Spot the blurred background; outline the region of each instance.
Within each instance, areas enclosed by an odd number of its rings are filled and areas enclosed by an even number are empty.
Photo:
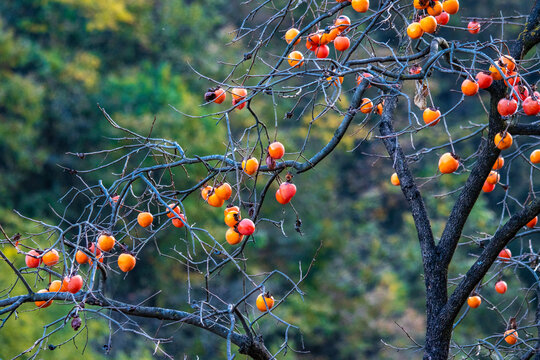
[[[156,116],[153,136],[171,139],[198,156],[226,151],[226,128],[214,118],[186,118],[170,107],[198,116],[222,110],[216,103],[201,107],[205,90],[214,84],[198,76],[193,70],[222,81],[232,69],[224,63],[237,63],[250,48],[251,36],[230,44],[240,23],[256,3],[243,4],[220,0],[189,1],[185,0],[5,0],[0,3],[0,222],[10,234],[36,231],[33,225],[17,216],[12,210],[53,223],[57,220],[52,209],[61,210],[66,206],[60,199],[72,186],[81,186],[80,180],[60,167],[87,169],[97,165],[102,158],[79,159],[65,152],[88,152],[117,146],[113,138],[124,135],[107,124],[96,104],[100,104],[121,125],[147,135]],[[310,173],[294,177],[299,190],[294,203],[302,221],[302,235],[295,231],[296,214],[269,201],[264,208],[264,218],[285,219],[286,238],[273,226],[263,225],[247,251],[251,274],[278,269],[298,279],[300,264],[305,271],[321,242],[323,246],[309,275],[302,285],[304,300],[294,294],[276,312],[302,330],[289,333],[291,347],[310,354],[288,352],[287,359],[418,359],[419,352],[396,352],[384,343],[399,347],[414,346],[401,328],[421,344],[424,330],[424,287],[416,233],[400,189],[390,185],[391,161],[370,154],[385,154],[380,142],[368,135],[369,127],[353,126],[337,150]],[[155,248],[147,246],[136,269],[126,277],[112,276],[108,286],[110,296],[136,303],[161,290],[147,305],[168,306],[187,311],[186,269],[174,261],[158,257]],[[43,350],[37,358],[63,360],[79,357],[93,359],[151,359],[153,344],[133,334],[110,330],[106,321],[88,318],[88,344],[86,335],[52,350]],[[456,196],[433,197],[459,188],[468,174],[430,178],[436,174],[436,158],[448,150],[440,149],[417,158],[411,165],[425,192],[435,234],[439,236]],[[59,303],[38,312],[29,304],[0,331],[0,358],[9,359],[30,346],[42,334],[43,326],[70,310]],[[171,325],[159,334],[174,339],[162,347],[176,359],[224,359],[225,342],[211,334],[189,326]],[[504,190],[499,186],[491,195],[482,194],[467,225],[466,235],[490,233],[498,227]],[[470,313],[456,330],[455,341],[466,343],[504,331],[504,319],[485,308]],[[291,151],[301,148],[310,119],[305,116],[284,117],[293,103],[279,100],[276,111],[280,124],[277,138]],[[462,3],[461,17],[498,16],[501,9],[508,15],[527,12],[529,3],[480,0]],[[210,209],[195,195],[185,203],[189,219],[217,234],[224,233],[220,209]],[[460,98],[458,78],[434,75],[429,84],[437,106],[447,110]],[[447,120],[455,138],[470,133],[466,125],[487,123],[481,106],[467,106]],[[312,154],[331,137],[341,118],[330,114],[315,124],[306,153]],[[283,340],[286,328],[268,316],[259,322],[260,330],[271,349],[277,349]],[[230,270],[222,273],[215,285],[215,291],[232,300],[242,285]],[[452,276],[465,272],[481,249],[473,243],[458,250]],[[416,149],[444,143],[449,139],[441,126],[416,134]],[[166,253],[182,243],[183,233],[171,231],[159,236],[159,248]],[[111,183],[115,177],[110,170],[83,175],[87,184]],[[235,113],[232,121],[236,135],[254,122],[247,111]],[[260,114],[272,114],[266,121],[273,125],[273,109],[271,98],[258,97],[253,104]],[[513,289],[530,286],[528,275],[517,271],[506,280]],[[345,110],[356,80],[346,77],[339,107]],[[452,28],[442,30],[440,35],[465,41],[474,40],[468,32]],[[279,57],[285,44],[281,38],[274,39],[264,51]],[[479,137],[458,147],[463,158],[472,155],[479,141]],[[516,161],[511,177],[528,179],[528,167]],[[277,279],[269,287],[278,299],[289,287]],[[52,336],[49,343],[56,346],[70,336],[70,327]],[[494,25],[477,35],[481,41],[500,34],[500,27]],[[21,267],[25,262],[7,245],[3,250]],[[512,305],[515,293],[499,300],[519,313],[519,303]],[[407,108],[402,103],[395,123],[405,125]],[[515,194],[526,194],[528,183],[512,184]],[[152,333],[161,323],[150,320],[140,320]],[[194,293],[201,292],[202,279],[192,275]],[[190,169],[193,180],[204,177],[204,168]],[[506,37],[515,37],[520,27],[505,26]],[[294,23],[289,16],[280,29],[279,37]],[[527,239],[521,239],[510,247],[517,253]],[[462,26],[467,23],[455,16],[449,25]],[[14,279],[1,275],[2,289]],[[78,208],[72,205],[69,216],[77,217]],[[507,182],[509,173],[502,173],[502,182]],[[494,294],[491,285],[483,295]],[[414,90],[412,83],[406,91],[411,95]],[[105,347],[111,335],[112,348]],[[412,144],[405,142],[404,147],[410,151]],[[358,16],[347,8],[346,15]],[[387,41],[382,32],[378,40]]]

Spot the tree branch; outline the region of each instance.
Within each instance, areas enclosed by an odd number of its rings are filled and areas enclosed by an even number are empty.
[[[461,307],[465,302],[470,294],[485,275],[497,258],[499,253],[517,233],[523,227],[540,212],[540,199],[536,199],[532,203],[510,218],[508,222],[497,230],[476,261],[466,274],[462,281],[458,285],[445,306],[441,309],[439,317],[439,322],[444,327],[451,327],[454,319],[457,315]]]
[[[74,295],[69,293],[38,293],[16,296],[0,300],[0,308],[7,308],[0,310],[0,314],[13,310],[13,304],[21,305],[28,302],[54,300],[75,301],[80,302],[84,300],[85,304],[109,309],[127,315],[172,321],[176,321],[192,325],[208,331],[225,339],[230,338],[231,342],[238,346],[240,353],[248,355],[254,359],[259,360],[269,360],[272,356],[265,346],[260,337],[254,337],[241,334],[231,330],[227,327],[209,319],[202,318],[198,315],[178,310],[158,307],[150,307],[135,305],[109,299],[95,293],[85,292],[80,292]]]

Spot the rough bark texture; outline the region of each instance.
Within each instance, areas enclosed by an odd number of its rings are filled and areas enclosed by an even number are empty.
[[[394,168],[399,178],[402,191],[410,207],[415,224],[422,254],[426,292],[426,309],[427,319],[425,359],[444,359],[448,358],[448,352],[451,335],[451,329],[445,329],[440,327],[437,321],[438,316],[447,299],[447,268],[441,265],[434,239],[428,214],[421,194],[408,167],[406,159],[392,125],[392,115],[395,109],[397,101],[397,94],[385,98],[385,106],[379,128],[380,133],[387,151],[394,163]]]

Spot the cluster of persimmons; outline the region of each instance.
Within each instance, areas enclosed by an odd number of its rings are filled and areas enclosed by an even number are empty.
[[[229,245],[236,245],[242,242],[245,236],[252,235],[255,231],[255,223],[249,218],[242,219],[239,206],[228,205],[224,212],[224,220],[229,228],[224,236]],[[93,259],[103,263],[103,252],[111,252],[118,243],[110,233],[103,233],[86,249],[78,249],[75,254],[75,260],[79,265],[86,264],[93,264]],[[201,190],[202,199],[212,207],[222,207],[232,196],[233,190],[230,184],[225,182],[215,186],[204,186]],[[50,283],[48,288],[39,290],[38,293],[51,292],[69,292],[75,294],[83,288],[84,282],[82,275],[74,273],[59,280],[55,280]],[[41,265],[52,267],[59,263],[60,257],[57,249],[51,249],[44,252],[32,249],[26,254],[25,261],[28,268],[37,268]],[[281,183],[275,194],[276,200],[281,204],[287,204],[296,195],[296,186],[291,183],[291,176],[287,174],[287,180]],[[187,220],[177,203],[170,203],[165,211],[166,216],[171,219],[172,225],[178,228],[182,228],[187,224]],[[270,144],[267,150],[268,156],[266,161],[269,167],[275,167],[277,161],[285,155],[285,147],[277,141]],[[120,244],[123,251],[118,257],[117,262],[119,269],[124,272],[129,272],[135,267],[136,259],[132,254],[126,251],[124,245]],[[259,295],[256,300],[256,306],[261,312],[274,307],[274,298],[266,292]],[[250,176],[256,174],[259,168],[259,163],[256,158],[252,157],[243,161],[241,165],[244,172]],[[153,224],[154,216],[149,212],[139,212],[136,223],[145,229]],[[48,301],[37,301],[36,306],[43,308],[52,305],[52,300]],[[111,204],[118,202],[121,198],[117,195],[112,198]]]

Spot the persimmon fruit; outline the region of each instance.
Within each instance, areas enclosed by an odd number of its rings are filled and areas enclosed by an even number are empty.
[[[242,161],[242,168],[246,174],[251,175],[255,174],[257,172],[259,165],[259,163],[257,159],[253,157],[250,158]]]
[[[498,133],[495,135],[494,142],[497,148],[501,150],[503,150],[507,149],[512,145],[513,141],[511,134],[507,133]]]
[[[35,303],[36,307],[41,308],[45,308],[51,305],[53,301],[51,300],[47,300],[49,301],[35,301]],[[49,291],[45,289],[42,289],[36,292],[39,294],[40,293],[48,293]]]
[[[284,156],[285,152],[285,149],[282,143],[276,141],[276,142],[271,143],[268,148],[268,153],[274,160],[280,159]]]
[[[103,234],[99,236],[98,241],[98,245],[97,245],[100,250],[107,252],[113,249],[116,242],[114,236],[105,234]]]
[[[468,297],[467,302],[469,307],[474,308],[478,308],[481,304],[482,301],[480,297],[481,296],[476,295]]]
[[[264,312],[265,312],[271,309],[274,305],[275,299],[268,293],[265,294],[261,294],[257,297],[256,302],[256,306],[259,311]]]
[[[151,225],[153,221],[153,215],[149,212],[140,212],[137,217],[137,221],[140,226],[145,228]]]
[[[250,219],[243,219],[238,223],[237,230],[239,234],[248,236],[253,234],[255,230],[255,226],[254,222]]]
[[[440,157],[438,166],[441,173],[445,174],[449,174],[455,172],[459,166],[459,162],[458,161],[453,154],[449,153],[445,153]]]
[[[395,186],[399,186],[400,185],[400,181],[398,177],[397,173],[393,173],[391,176],[391,184]]]
[[[423,113],[423,119],[426,124],[430,126],[435,126],[440,120],[441,114],[440,110],[433,108],[426,108]]]
[[[59,263],[59,256],[58,252],[54,249],[52,249],[43,254],[42,258],[42,262],[47,266],[53,266]]]
[[[81,290],[83,286],[84,282],[82,277],[80,276],[82,275],[77,275],[70,277],[69,280],[67,287],[68,292],[74,294]]]
[[[221,199],[225,201],[229,200],[232,195],[232,188],[227,182],[224,183],[216,188],[215,190],[215,194]]]
[[[507,290],[507,284],[506,282],[501,280],[502,281],[498,281],[495,285],[495,288],[496,292],[501,293],[499,294],[504,294]]]
[[[226,241],[231,245],[235,245],[239,243],[243,240],[244,236],[245,235],[240,234],[236,229],[231,227],[226,232]]]
[[[25,262],[27,267],[32,268],[38,268],[42,261],[42,259],[38,257],[41,255],[35,250],[30,250],[25,257]]]
[[[126,253],[124,253],[118,256],[118,265],[121,271],[125,272],[129,272],[130,271],[134,268],[136,264],[136,260],[134,256],[130,254]]]

